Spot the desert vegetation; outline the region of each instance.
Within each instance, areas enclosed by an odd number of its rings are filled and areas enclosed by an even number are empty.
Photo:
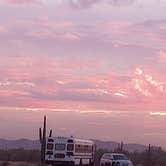
[[[18,149],[14,149],[12,150],[0,150],[0,162],[1,160],[0,166],[39,166],[40,164],[40,151],[36,150],[30,150]],[[141,165],[142,166],[166,166],[166,151],[160,148],[151,148],[150,154],[148,150],[144,152],[133,152],[121,151],[122,152],[126,154],[133,162],[135,166]],[[111,152],[110,151],[102,149],[98,149],[96,152],[95,157],[95,162],[96,166],[99,166],[100,159],[103,153],[107,152]],[[120,152],[118,149],[113,152]]]
[[[15,162],[9,161],[11,162],[2,161],[1,163],[0,161],[0,166],[38,166],[39,164],[32,163],[24,162],[18,161],[20,162]]]
[[[0,166],[37,166],[39,165],[40,157],[40,152],[37,150],[30,150],[18,149],[15,149],[11,150],[0,150]]]
[[[162,148],[150,147],[152,148],[145,150],[147,151],[141,152],[126,152],[128,151],[118,149],[112,152],[117,152],[124,153],[131,159],[134,165],[135,166],[166,166],[166,150],[165,152]],[[95,161],[96,165],[97,166],[99,166],[100,160],[101,157],[103,153],[107,152],[111,152],[111,151],[100,149],[101,150],[97,150],[95,158],[96,162]]]

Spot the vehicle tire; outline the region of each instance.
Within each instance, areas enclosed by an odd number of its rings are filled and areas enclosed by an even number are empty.
[[[89,166],[94,166],[94,162],[90,159]]]
[[[116,166],[120,166],[120,165],[119,161],[116,165]]]
[[[82,159],[80,159],[80,161],[79,165],[82,166]]]
[[[108,163],[108,166],[111,166],[111,163]]]
[[[68,166],[75,166],[73,165],[75,164],[72,163],[68,164]]]
[[[115,166],[115,162],[112,162],[112,166]]]
[[[91,166],[94,166],[95,164],[93,162],[89,165]]]

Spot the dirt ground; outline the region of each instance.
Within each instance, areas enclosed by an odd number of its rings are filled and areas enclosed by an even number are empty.
[[[0,162],[0,166],[39,166],[39,164],[36,164],[24,162]]]

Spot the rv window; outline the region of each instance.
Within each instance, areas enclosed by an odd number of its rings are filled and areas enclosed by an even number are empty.
[[[78,153],[91,153],[92,151],[92,146],[90,145],[80,145],[76,144],[75,148],[75,152]]]
[[[73,141],[74,140],[70,139],[69,138],[68,143],[73,143]]]
[[[55,150],[65,150],[65,144],[55,144]]]
[[[54,140],[52,139],[48,139],[48,142],[54,142]]]
[[[47,153],[45,154],[49,155],[53,155],[53,151],[47,151]]]
[[[49,143],[47,145],[47,149],[50,150],[54,149],[53,148],[53,144]]]
[[[73,151],[74,149],[74,144],[68,144],[67,147],[68,152],[69,151]]]

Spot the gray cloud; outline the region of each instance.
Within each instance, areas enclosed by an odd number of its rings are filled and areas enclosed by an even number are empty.
[[[136,0],[108,0],[109,4],[116,6],[123,6],[130,5]]]
[[[69,0],[68,2],[71,7],[75,9],[82,9],[90,7],[100,1],[101,0]]]
[[[108,3],[109,5],[118,6],[124,6],[132,4],[135,0],[68,0],[66,1],[72,8],[77,9],[85,9],[91,7],[96,4],[100,2]]]
[[[161,19],[157,20],[155,19],[153,20],[147,20],[138,24],[135,25],[139,26],[150,27],[151,28],[152,27],[156,27],[160,25],[165,25],[166,23],[166,19]]]

